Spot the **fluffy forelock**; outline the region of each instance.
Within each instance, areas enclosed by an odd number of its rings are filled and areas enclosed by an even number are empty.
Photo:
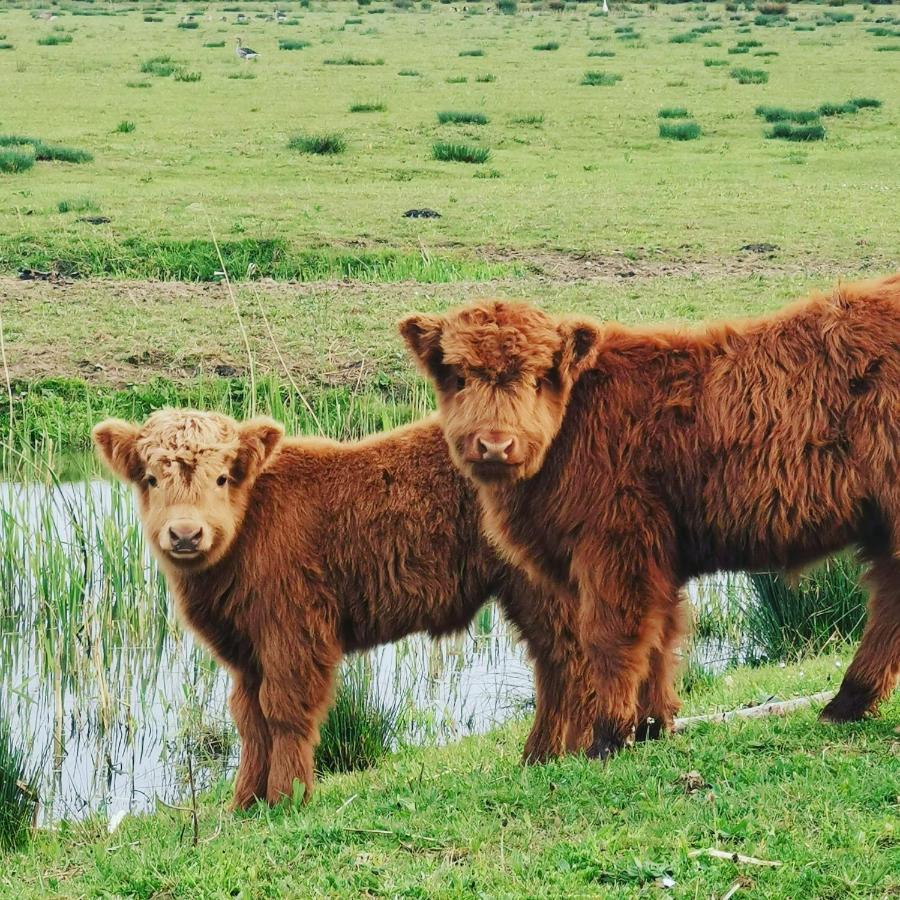
[[[490,377],[510,377],[543,373],[553,365],[561,345],[561,338],[554,319],[527,303],[502,301],[480,301],[447,314],[442,331],[441,345],[445,362]]]
[[[140,456],[148,463],[168,467],[175,463],[194,469],[202,467],[205,460],[212,464],[234,455],[238,444],[238,432],[237,423],[229,417],[216,413],[179,409],[163,409],[152,414],[141,427],[136,444]]]

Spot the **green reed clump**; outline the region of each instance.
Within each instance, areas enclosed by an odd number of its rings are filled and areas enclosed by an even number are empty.
[[[383,101],[370,101],[366,102],[359,102],[351,104],[348,110],[352,113],[369,112],[382,112],[387,110],[387,104]]]
[[[683,107],[665,107],[660,109],[659,109],[657,114],[658,118],[664,118],[668,119],[677,118],[687,118],[689,114],[688,110]]]
[[[37,802],[36,780],[28,765],[25,747],[15,739],[7,722],[0,711],[0,852],[18,851],[27,841],[37,813]]]
[[[465,124],[484,125],[489,122],[488,116],[482,113],[476,112],[450,111],[440,111],[436,114],[439,124]]]
[[[448,76],[444,81],[449,84],[454,84],[467,83],[468,79],[467,76],[458,75],[460,76]]]
[[[592,71],[587,71],[579,84],[589,86],[612,86],[622,80],[623,76],[615,73]]]
[[[862,568],[852,556],[844,554],[831,558],[822,567],[800,577],[796,585],[789,584],[781,574],[759,573],[749,575],[755,600],[746,611],[746,628],[770,659],[781,660],[810,652],[820,652],[832,644],[859,639],[865,619],[866,594],[858,584]]]
[[[398,73],[399,76],[408,77],[419,77],[422,75],[419,71],[412,69],[401,69]]]
[[[544,124],[545,117],[543,113],[537,113],[535,114],[526,114],[512,117],[509,121],[513,124],[537,126]]]
[[[460,256],[390,250],[363,250],[347,251],[324,248],[301,248],[279,238],[242,238],[218,243],[230,279],[236,280],[267,278],[295,281],[325,281],[350,279],[371,282],[417,281],[435,283],[465,280],[478,281],[521,274],[521,269],[516,265],[491,263]],[[5,272],[28,268],[40,270],[52,269],[69,274],[86,276],[212,282],[221,280],[221,264],[215,245],[208,239],[156,239],[132,237],[121,240],[84,239],[78,242],[0,236],[0,265]]]
[[[803,124],[815,122],[819,119],[819,114],[817,110],[792,110],[778,106],[760,105],[756,107],[755,113],[769,123],[787,121]]]
[[[690,43],[696,41],[699,36],[695,31],[688,32],[672,35],[669,39],[669,43]]]
[[[495,75],[490,73],[486,73],[475,76],[475,83],[492,83],[497,80]]]
[[[279,49],[284,50],[301,50],[310,46],[310,42],[300,39],[280,39],[278,43]]]
[[[12,43],[5,41],[0,41],[0,50],[10,50],[14,49],[14,45]]]
[[[701,133],[701,127],[695,122],[692,121],[688,122],[679,122],[675,123],[663,122],[659,123],[659,134],[660,138],[672,140],[683,141],[693,140],[700,137]]]
[[[731,70],[730,75],[741,84],[763,84],[768,82],[769,78],[768,72],[761,70],[756,70],[744,67],[739,67]]]
[[[219,41],[212,41],[204,43],[203,46],[205,48],[223,48],[225,45],[225,40]]]
[[[192,21],[185,21],[177,24],[177,28],[187,30],[194,30],[199,27],[199,23]]]
[[[29,146],[15,147],[17,146],[10,146],[8,147],[0,147],[0,173],[17,174],[31,169],[35,161],[35,155],[33,149]]]
[[[560,47],[560,42],[552,41],[535,44],[532,49],[538,51],[557,51]]]
[[[725,66],[729,64],[728,60],[721,59],[706,58],[704,61],[704,67],[716,67]]]
[[[490,159],[491,154],[489,149],[462,143],[450,142],[435,142],[432,147],[432,155],[435,160],[482,164]]]
[[[346,141],[342,135],[335,133],[327,133],[316,135],[298,135],[291,138],[288,143],[288,148],[305,154],[324,155],[336,155],[344,153],[347,147]]]
[[[136,127],[135,123],[130,120],[123,120],[117,124],[114,130],[117,133],[130,133],[134,131]]]
[[[185,70],[187,69],[177,69],[174,74],[174,80],[180,82],[186,82],[191,83],[200,81],[202,76],[200,72]]]
[[[826,135],[825,128],[820,123],[800,125],[795,125],[789,122],[777,122],[766,134],[767,139],[779,139],[797,142],[811,142],[824,140]]]
[[[464,50],[460,51],[458,55],[460,57],[481,57],[485,56],[485,50],[478,48],[472,49]]]
[[[68,44],[72,43],[73,39],[72,34],[61,34],[51,33],[37,39],[37,44],[43,46],[52,46]]]
[[[340,683],[335,699],[320,730],[321,739],[315,753],[316,769],[322,773],[345,772],[368,768],[374,765],[393,748],[403,733],[406,717],[406,707],[398,701],[386,702],[377,695],[377,682],[366,659],[359,657],[343,665]]]
[[[616,55],[614,51],[601,49],[599,50],[592,50],[587,53],[588,58],[612,58]]]

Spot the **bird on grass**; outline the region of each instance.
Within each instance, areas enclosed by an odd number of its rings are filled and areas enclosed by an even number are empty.
[[[238,36],[236,40],[235,55],[240,59],[249,60],[257,58],[258,56],[257,52],[248,47],[242,46],[242,39]]]

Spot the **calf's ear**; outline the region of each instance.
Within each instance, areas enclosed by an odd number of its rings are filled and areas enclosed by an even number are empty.
[[[241,424],[239,430],[239,448],[235,466],[234,477],[240,481],[249,473],[258,473],[269,463],[284,435],[284,429],[281,424],[267,417],[258,417]]]
[[[560,324],[559,331],[562,338],[562,348],[560,364],[561,370],[574,380],[595,363],[597,347],[600,340],[600,330],[596,324],[587,320],[570,319]]]
[[[398,324],[399,331],[423,373],[434,379],[440,378],[444,370],[443,353],[440,342],[442,334],[443,322],[440,317],[426,314],[412,314],[400,320]]]
[[[136,442],[139,432],[138,427],[123,420],[113,418],[102,421],[92,429],[92,438],[98,454],[107,467],[120,479],[126,481],[138,481],[143,475],[143,468],[136,450]]]

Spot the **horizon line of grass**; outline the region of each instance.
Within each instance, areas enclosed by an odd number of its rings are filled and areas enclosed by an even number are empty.
[[[441,283],[464,280],[480,281],[521,275],[521,267],[506,263],[494,263],[457,255],[423,254],[419,251],[387,250],[345,250],[338,248],[301,248],[281,238],[256,239],[244,238],[218,242],[231,281],[240,281],[264,278],[287,281],[357,280],[367,282],[417,281],[427,283]],[[24,269],[55,272],[71,277],[111,277],[129,279],[171,280],[214,282],[221,280],[221,265],[213,241],[206,239],[170,240],[133,237],[118,241],[86,238],[77,242],[63,241],[53,243],[41,238],[17,236],[0,239],[0,272],[14,272]]]

